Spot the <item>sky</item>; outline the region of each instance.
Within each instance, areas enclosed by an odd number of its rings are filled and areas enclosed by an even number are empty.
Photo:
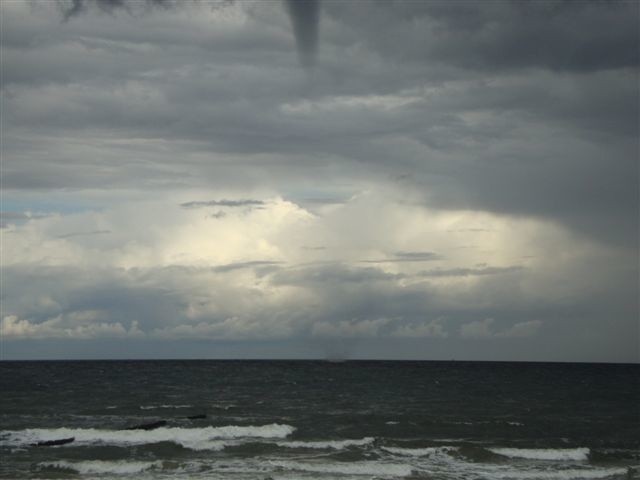
[[[639,3],[632,1],[591,2],[341,1],[6,0],[0,4],[1,24],[1,359],[151,358],[300,358],[640,362],[639,305]]]

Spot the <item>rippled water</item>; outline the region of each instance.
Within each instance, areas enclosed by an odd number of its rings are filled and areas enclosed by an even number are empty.
[[[634,469],[640,470],[640,368],[635,365],[430,362],[184,361],[90,361],[82,362],[0,362],[2,396],[0,402],[0,478],[101,478],[330,479],[402,478],[419,479],[616,479],[639,478]],[[133,426],[160,421],[167,423],[152,430],[125,430]],[[39,442],[74,438],[70,443],[58,446],[33,446]]]

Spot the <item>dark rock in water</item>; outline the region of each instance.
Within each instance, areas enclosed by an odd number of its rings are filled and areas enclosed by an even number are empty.
[[[198,415],[187,416],[186,418],[190,420],[202,419],[206,419],[207,417],[207,415],[205,414],[196,414]]]
[[[75,439],[75,437],[71,437],[69,438],[65,438],[56,440],[44,441],[32,444],[30,445],[40,447],[45,446],[55,446],[67,444],[73,442]]]
[[[137,425],[123,429],[126,430],[152,430],[161,427],[166,426],[167,422],[163,420],[155,422]]]

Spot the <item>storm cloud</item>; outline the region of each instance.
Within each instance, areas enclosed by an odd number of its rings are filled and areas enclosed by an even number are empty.
[[[153,356],[153,342],[174,342],[176,352],[188,352],[191,339],[242,343],[241,352],[277,350],[283,355],[322,356],[323,345],[342,337],[351,356],[637,361],[638,349],[638,119],[639,5],[634,1],[592,2],[291,2],[69,0],[2,3],[2,57],[2,322],[5,351],[14,352],[41,345],[44,352],[88,351],[84,342],[128,341]]]

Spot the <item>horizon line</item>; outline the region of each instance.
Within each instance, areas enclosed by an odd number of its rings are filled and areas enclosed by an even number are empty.
[[[259,358],[254,358],[44,358],[22,359],[6,359],[0,358],[0,362],[130,362],[134,361],[161,362],[182,361],[203,362],[208,361],[231,362],[305,362],[318,362],[334,364],[361,362],[395,362],[448,363],[509,363],[532,364],[567,364],[612,365],[633,365],[640,366],[640,360],[627,362],[622,361],[585,361],[579,360],[575,361],[561,360],[480,360],[458,359],[404,359],[382,358],[355,358],[343,359],[321,358]]]

